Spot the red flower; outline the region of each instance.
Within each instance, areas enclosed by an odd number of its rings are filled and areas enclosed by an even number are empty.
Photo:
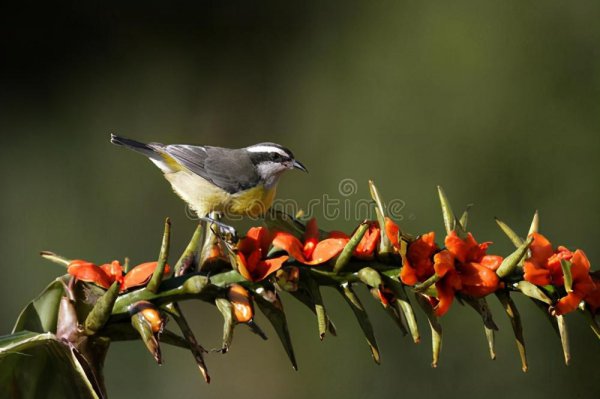
[[[98,266],[83,260],[74,260],[68,265],[67,272],[79,280],[93,283],[107,290],[115,282],[119,283],[121,292],[125,291],[131,288],[142,286],[148,283],[157,265],[157,262],[149,262],[138,265],[125,274],[123,268],[120,263],[116,260],[109,264],[105,264]],[[169,273],[169,266],[165,265],[165,272]]]
[[[438,249],[435,243],[435,233],[431,232],[422,235],[416,240],[409,244],[406,255],[400,275],[402,282],[407,285],[414,285],[425,280],[434,274],[434,269],[432,257]]]
[[[567,293],[567,295],[559,300],[555,308],[557,314],[561,315],[571,312],[577,308],[580,302],[592,294],[597,287],[589,274],[590,264],[584,252],[580,250],[576,250],[571,259],[572,291]],[[590,296],[590,298],[593,302],[598,299],[598,294]]]
[[[385,225],[384,227],[386,235],[390,241],[393,247],[398,251],[400,250],[400,245],[399,234],[400,230],[398,225],[394,221],[388,217],[385,217]]]
[[[433,255],[432,267],[439,279],[435,284],[437,292],[437,298],[432,300],[437,317],[444,315],[449,309],[457,292],[476,297],[482,297],[496,291],[500,285],[500,281],[495,271],[500,265],[503,257],[492,255],[487,255],[486,251],[490,243],[477,243],[470,232],[465,239],[460,238],[453,230],[445,239],[446,249]],[[418,280],[423,282],[427,277],[427,271],[429,267],[427,260],[436,250],[433,246],[433,237],[425,238],[430,244],[426,247],[423,242],[415,248],[415,254],[421,265],[420,269],[423,274]]]
[[[308,265],[315,265],[325,263],[338,255],[343,249],[349,240],[342,232],[331,233],[326,239],[319,241],[319,232],[316,220],[313,218],[307,224],[302,242],[293,235],[287,232],[276,232],[273,241],[273,245],[284,250],[291,256],[301,263]]]
[[[460,276],[455,267],[455,260],[451,253],[447,250],[444,250],[434,255],[434,262],[433,266],[436,274],[441,279],[435,283],[437,294],[437,300],[433,303],[436,316],[441,317],[448,311],[454,299],[456,292],[462,289],[462,281]]]
[[[367,230],[356,247],[353,252],[354,257],[361,260],[372,260],[375,258],[381,235],[378,221],[367,221]],[[351,237],[342,232],[336,231],[329,232],[329,238],[336,238],[348,241]]]
[[[500,281],[495,271],[502,264],[503,257],[494,255],[487,255],[486,252],[490,242],[478,244],[470,232],[464,240],[458,236],[454,230],[445,238],[445,245],[449,252],[456,260],[456,269],[460,275],[462,287],[460,292],[475,297],[482,297],[494,292],[498,289]]]
[[[265,227],[253,227],[248,231],[247,236],[240,240],[237,248],[238,270],[242,276],[248,280],[256,282],[264,279],[272,273],[280,269],[282,265],[288,258],[286,255],[271,259],[266,259],[273,236]]]
[[[573,257],[573,253],[566,248],[561,246],[554,250],[550,242],[542,235],[537,233],[533,233],[533,241],[530,247],[531,255],[524,263],[524,279],[534,284],[542,286],[552,284],[556,286],[564,286],[564,280],[561,265],[561,259],[568,260]]]

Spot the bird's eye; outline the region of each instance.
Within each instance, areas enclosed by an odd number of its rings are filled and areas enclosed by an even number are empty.
[[[281,154],[277,153],[272,153],[271,156],[271,160],[274,161],[279,162],[283,160],[283,156]]]

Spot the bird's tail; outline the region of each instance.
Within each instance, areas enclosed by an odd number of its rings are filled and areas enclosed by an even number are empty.
[[[154,143],[146,144],[130,139],[111,134],[111,143],[121,146],[142,154],[146,156],[165,173],[173,172],[181,169],[181,167],[172,157],[165,153],[162,149],[164,146],[158,143]]]
[[[156,150],[149,145],[130,139],[111,134],[110,142],[116,145],[123,146],[134,151],[139,152],[151,158],[155,159],[159,159],[160,157]]]

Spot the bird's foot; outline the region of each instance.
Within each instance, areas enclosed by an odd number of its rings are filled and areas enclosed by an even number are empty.
[[[215,235],[224,240],[230,242],[237,242],[238,238],[236,229],[234,227],[208,216],[200,217],[200,221],[206,222],[210,226],[211,230]]]

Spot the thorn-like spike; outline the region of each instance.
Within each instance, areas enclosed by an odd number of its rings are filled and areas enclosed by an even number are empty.
[[[533,240],[533,236],[529,236],[517,249],[508,256],[504,258],[501,264],[496,271],[496,273],[500,278],[504,278],[512,274],[515,269],[520,262],[526,254]]]
[[[435,312],[428,299],[424,295],[419,293],[415,293],[415,297],[418,303],[425,313],[428,319],[431,328],[432,338],[432,367],[437,368],[439,361],[440,354],[442,345],[442,340],[443,334],[442,327],[437,316],[436,317]]]
[[[333,269],[333,271],[337,274],[344,269],[344,268],[349,262],[351,258],[354,251],[360,242],[367,231],[369,227],[368,223],[362,222],[358,227],[350,239],[336,259]]]
[[[40,256],[50,261],[60,265],[66,267],[71,263],[71,260],[63,257],[52,252],[48,251],[42,251],[41,253],[40,251]]]
[[[380,364],[380,354],[373,330],[373,328],[366,311],[360,300],[356,295],[349,284],[345,283],[338,287],[337,288],[340,293],[354,312],[356,318],[364,334],[370,349],[374,361],[378,364]]]
[[[568,331],[565,319],[563,315],[554,316],[557,320],[563,352],[565,365],[569,366],[571,358]]]
[[[468,204],[459,221],[461,223],[460,224],[465,231],[467,230],[469,215],[470,210],[473,206],[473,204]]]
[[[506,234],[516,248],[523,244],[523,239],[511,228],[504,222],[498,218],[496,216],[495,220],[498,225],[502,231]]]
[[[530,227],[528,233],[528,235],[530,235],[539,231],[539,213],[537,209],[534,213]]]
[[[260,310],[268,319],[275,330],[291,363],[294,370],[298,370],[297,364],[291,339],[285,313],[283,309],[283,305],[278,295],[275,292],[275,302],[272,302],[264,298],[261,294],[255,293],[254,298]]]
[[[180,308],[178,303],[174,302],[175,303],[170,303],[164,306],[165,310],[170,314],[178,325],[185,339],[189,343],[189,348],[195,359],[198,367],[206,383],[210,383],[210,377],[202,354],[207,352],[203,347],[199,345],[191,329]]]
[[[170,231],[171,223],[168,217],[165,221],[163,237],[161,247],[158,259],[158,263],[150,280],[146,288],[149,292],[156,293],[164,277],[165,269],[167,262],[169,252],[170,242]]]
[[[200,246],[203,240],[205,231],[201,223],[199,223],[194,232],[187,246],[174,268],[174,276],[180,276],[188,272],[193,271],[198,267],[198,261]]]
[[[515,304],[510,297],[510,293],[503,291],[497,291],[496,294],[510,320],[521,361],[522,371],[527,373],[528,369],[528,364],[526,354],[526,350],[522,324],[520,314]]]
[[[99,331],[109,320],[115,302],[118,297],[120,284],[118,282],[114,282],[111,286],[97,301],[84,322],[84,330],[87,335],[92,335]]]
[[[447,234],[449,234],[453,231],[456,231],[456,233],[459,237],[464,238],[466,237],[466,232],[461,224],[456,217],[453,211],[449,201],[442,187],[441,186],[437,186],[440,203],[442,210],[443,217],[445,229]]]

